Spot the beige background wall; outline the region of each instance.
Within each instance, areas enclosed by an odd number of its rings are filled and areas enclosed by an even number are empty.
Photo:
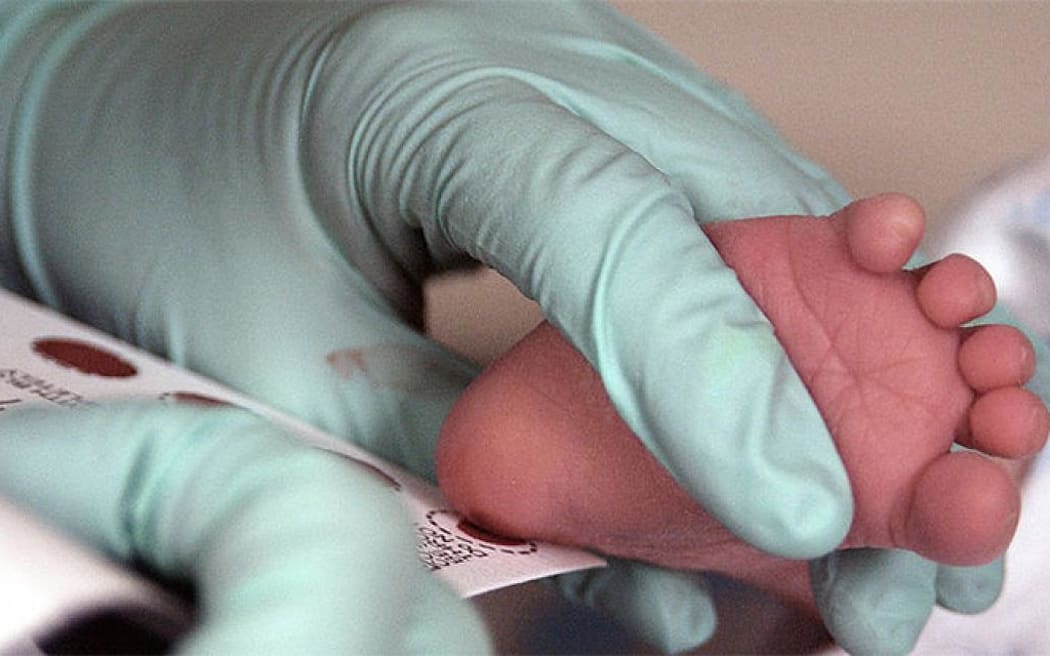
[[[773,2],[662,2],[617,0],[619,8],[669,41],[703,68],[743,92],[762,110],[797,148],[830,170],[858,197],[889,190],[908,192],[923,202],[933,222],[945,214],[952,198],[1004,163],[1050,148],[1050,2]],[[430,285],[432,333],[476,359],[489,360],[540,319],[537,310],[494,274],[486,273]]]

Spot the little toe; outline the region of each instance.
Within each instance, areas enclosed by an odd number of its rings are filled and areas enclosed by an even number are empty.
[[[853,203],[845,209],[847,243],[852,259],[865,270],[875,273],[890,273],[900,270],[916,250],[924,232],[925,222],[924,213],[918,203],[909,197],[899,194],[884,194]]]
[[[1018,387],[1003,387],[984,394],[975,401],[969,412],[969,433],[958,440],[961,444],[994,456],[1009,458],[1021,458],[1034,455],[1045,445],[1050,427],[1050,415],[1040,398],[1028,390]]]
[[[1029,381],[1034,374],[1036,361],[1033,345],[1019,329],[1006,325],[989,325],[976,328],[965,340],[959,350],[959,369],[968,385],[978,392],[985,392],[1002,387],[1019,386]]]
[[[970,257],[960,254],[953,254],[918,271],[921,277],[916,292],[917,300],[923,312],[932,323],[944,328],[954,328],[979,317],[991,310],[997,300],[993,279],[982,266]]]
[[[951,565],[980,565],[991,561],[1005,551],[1016,529],[1020,508],[1020,493],[1007,472],[993,461],[974,453],[958,452],[943,455],[929,464],[917,481],[902,531],[897,534],[898,547],[910,549],[936,562]]]

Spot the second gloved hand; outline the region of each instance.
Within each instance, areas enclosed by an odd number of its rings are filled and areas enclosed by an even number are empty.
[[[178,647],[187,653],[320,654],[375,653],[483,653],[490,648],[480,618],[417,561],[411,527],[396,495],[366,470],[340,458],[303,445],[261,419],[241,410],[180,407],[143,402],[83,410],[36,408],[5,411],[0,419],[0,494],[113,557],[135,561],[168,578],[190,581],[196,586],[200,608],[199,625]]]

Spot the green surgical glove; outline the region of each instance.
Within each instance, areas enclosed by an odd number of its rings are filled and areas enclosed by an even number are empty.
[[[11,225],[4,244],[29,291],[46,303],[294,412],[427,474],[431,447],[419,438],[439,417],[408,427],[389,389],[366,389],[351,373],[337,386],[327,355],[371,347],[389,344],[384,360],[423,348],[422,358],[446,359],[405,335],[419,318],[420,284],[427,273],[474,258],[497,268],[533,299],[594,365],[627,422],[684,486],[742,538],[776,554],[809,558],[829,551],[845,536],[851,514],[848,480],[822,421],[764,318],[695,224],[697,220],[769,214],[829,212],[847,201],[838,186],[794,153],[744,104],[613,11],[596,5],[515,4],[271,5],[221,3],[62,8],[33,30],[42,36],[8,54],[10,70],[32,68],[19,87],[10,152]]]
[[[1003,580],[1003,558],[980,567],[954,567],[937,564],[906,550],[852,549],[836,552],[811,562],[810,571],[815,597],[826,626],[841,647],[852,654],[906,654],[913,649],[935,605],[961,613],[978,613],[988,609],[999,596]]]
[[[793,151],[745,103],[615,12],[594,3],[359,4],[10,5],[0,10],[0,125],[4,135],[0,171],[5,212],[0,226],[0,275],[6,285],[248,393],[432,479],[434,442],[442,418],[476,369],[420,336],[421,283],[428,274],[475,260],[494,266],[532,298],[596,368],[620,414],[682,485],[740,537],[775,554],[805,559],[825,554],[846,535],[852,511],[848,480],[822,421],[765,320],[695,223],[783,213],[829,213],[849,200],[839,186]],[[625,567],[600,578],[600,590],[575,585],[577,596],[624,612],[640,632],[671,649],[704,639],[695,618],[711,610],[702,585],[650,569]]]
[[[245,654],[483,653],[490,648],[481,619],[416,560],[412,528],[395,493],[350,462],[303,445],[263,420],[241,410],[173,407],[156,402],[84,410],[26,409],[5,411],[0,427],[0,495],[32,508],[39,515],[113,556],[142,562],[165,576],[195,581],[201,607],[200,626],[179,648],[190,653]]]

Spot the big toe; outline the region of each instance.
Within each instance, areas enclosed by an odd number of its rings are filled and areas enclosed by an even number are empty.
[[[900,527],[895,537],[898,547],[910,549],[934,561],[950,565],[979,565],[989,562],[1003,553],[1008,545],[1016,528],[1020,509],[1019,491],[1008,473],[993,461],[973,453],[957,452],[938,457],[923,471],[913,489],[913,495],[900,521]]]

